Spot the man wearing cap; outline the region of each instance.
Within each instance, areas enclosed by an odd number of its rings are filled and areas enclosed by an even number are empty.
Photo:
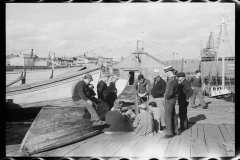
[[[95,126],[103,125],[106,123],[103,121],[101,121],[96,111],[92,105],[92,104],[91,100],[88,99],[85,93],[85,89],[89,83],[93,80],[91,75],[89,74],[85,74],[82,80],[74,84],[72,88],[72,95],[73,103],[82,106],[83,104],[91,115],[91,121],[93,122],[92,125]]]
[[[107,86],[106,82],[109,80],[110,75],[108,74],[104,74],[102,78],[103,79],[99,81],[97,85],[97,91],[98,99],[102,99],[100,100],[105,101],[106,99],[106,94],[107,96],[106,90],[107,92]]]
[[[160,129],[159,127],[160,130],[164,130],[165,128],[164,111],[164,95],[166,88],[166,81],[162,79],[159,75],[156,75],[153,87],[152,86],[151,95],[153,96],[155,103],[156,101],[157,107],[158,107],[160,112],[158,113],[157,113],[161,119],[161,126],[162,128]]]
[[[134,130],[132,124],[132,123],[127,117],[122,114],[121,110],[122,106],[122,102],[118,99],[116,99],[114,103],[114,106],[111,111],[108,111],[105,116],[105,120],[107,125],[108,126],[104,128],[103,131],[106,134],[112,134],[122,132],[130,132]]]
[[[148,96],[151,90],[151,84],[149,80],[145,78],[144,77],[141,73],[138,77],[138,79],[134,81],[133,88],[134,92],[140,97],[138,101],[138,104],[140,104],[144,101],[146,101],[147,97],[145,96]],[[143,100],[144,99],[146,100]]]
[[[207,109],[207,106],[205,102],[204,103],[204,99],[202,93],[202,89],[201,89],[202,87],[201,74],[200,70],[196,70],[195,74],[197,74],[190,79],[190,83],[192,87],[193,91],[194,91],[190,101],[190,107],[194,108],[198,108],[196,107],[195,106],[195,100],[197,95],[198,95],[201,105],[203,109]]]
[[[179,80],[178,91],[178,98],[179,110],[180,126],[179,130],[184,130],[188,128],[187,110],[187,107],[189,103],[189,99],[192,95],[193,93],[193,89],[192,89],[190,84],[189,83],[185,78],[185,73],[181,72],[179,73],[177,73],[176,77],[177,76]]]
[[[164,114],[166,127],[165,132],[165,136],[161,138],[166,139],[173,137],[176,134],[178,134],[178,127],[177,123],[178,121],[175,110],[176,98],[178,90],[178,80],[177,80],[175,75],[174,74],[174,70],[171,65],[167,67],[165,67],[164,70],[168,78],[167,84],[165,92],[165,99]]]
[[[135,135],[142,136],[150,136],[155,134],[154,127],[153,119],[153,115],[148,111],[147,112],[147,108],[146,104],[142,103],[144,104],[139,105],[138,107],[140,112],[136,117],[133,123],[133,127],[135,128],[134,133]]]

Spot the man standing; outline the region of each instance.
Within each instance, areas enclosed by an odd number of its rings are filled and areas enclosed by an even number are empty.
[[[158,129],[163,130],[165,129],[164,111],[164,95],[166,88],[166,84],[165,80],[163,80],[158,74],[155,78],[154,84],[152,89],[151,92],[152,97],[153,96],[155,102],[156,102],[158,109],[159,107],[160,112],[158,113],[160,118],[161,118],[161,127],[163,127]]]
[[[92,105],[92,103],[87,97],[85,93],[85,89],[89,83],[93,80],[91,75],[89,74],[85,74],[82,80],[74,84],[72,88],[72,95],[73,103],[82,106],[83,104],[91,115],[91,117],[92,125],[95,126],[103,125],[106,123],[103,121],[101,121],[96,111]]]
[[[193,108],[197,108],[197,106],[195,106],[195,100],[197,95],[198,95],[201,105],[203,109],[207,109],[207,106],[204,101],[202,93],[202,89],[201,74],[200,70],[196,70],[195,74],[197,74],[190,79],[190,83],[194,92],[191,98],[190,102],[190,106]]]
[[[106,100],[107,92],[106,94],[107,88],[107,84],[106,83],[109,79],[110,75],[109,74],[105,74],[104,76],[103,74],[102,80],[99,81],[97,85],[97,91],[98,99],[102,99],[100,100],[105,101]]]
[[[177,76],[179,80],[178,91],[178,98],[179,110],[180,126],[179,130],[184,130],[188,128],[187,110],[187,107],[189,103],[189,99],[192,95],[193,94],[193,90],[190,85],[188,81],[185,78],[185,73],[181,72],[176,75]]]
[[[138,94],[139,99],[138,100],[138,104],[144,103],[143,102],[143,101],[147,101],[149,94],[151,90],[151,84],[149,80],[145,78],[144,77],[144,76],[140,74],[138,77],[137,81],[136,79],[133,85],[133,90],[134,90],[136,94]]]
[[[173,137],[176,134],[178,134],[178,127],[177,123],[178,121],[175,110],[176,98],[178,90],[178,80],[177,80],[175,75],[174,74],[174,70],[171,65],[167,67],[165,67],[164,70],[168,78],[165,94],[165,99],[164,114],[166,127],[165,132],[165,136],[161,138],[166,139]]]

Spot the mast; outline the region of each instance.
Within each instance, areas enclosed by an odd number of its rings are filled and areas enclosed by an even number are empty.
[[[225,14],[223,9],[223,14],[221,27],[223,32],[223,41],[224,47],[223,48],[222,63],[222,89],[224,89],[225,83],[225,30],[226,26],[225,19]]]

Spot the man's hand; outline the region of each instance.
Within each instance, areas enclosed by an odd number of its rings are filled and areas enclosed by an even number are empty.
[[[90,105],[92,105],[92,102],[89,100],[87,100],[87,103]]]
[[[187,102],[189,102],[189,99],[186,99]]]

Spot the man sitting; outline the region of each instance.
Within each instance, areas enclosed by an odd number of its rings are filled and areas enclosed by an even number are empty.
[[[92,76],[89,74],[85,74],[82,80],[74,84],[72,88],[72,97],[73,103],[79,105],[81,108],[83,104],[91,115],[91,121],[93,122],[92,125],[95,126],[104,125],[105,123],[105,122],[100,120],[100,118],[97,113],[93,106],[92,105],[92,101],[88,98],[87,97],[85,93],[85,89],[89,83],[93,80]]]
[[[130,132],[134,130],[131,122],[127,117],[122,114],[121,110],[122,106],[122,102],[117,99],[116,99],[114,103],[114,105],[111,111],[107,112],[105,116],[105,120],[107,125],[109,125],[109,127],[108,128],[104,128],[103,131],[106,134],[112,134],[122,132]]]

